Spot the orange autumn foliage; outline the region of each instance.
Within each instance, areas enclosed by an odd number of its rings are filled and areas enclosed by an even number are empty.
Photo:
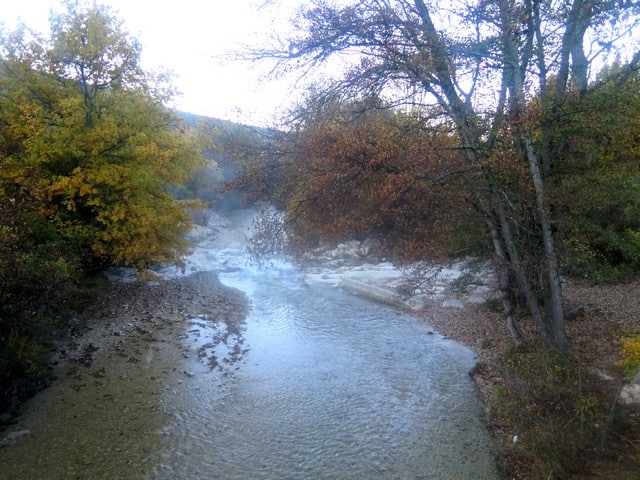
[[[384,116],[369,112],[355,121],[326,120],[307,128],[298,138],[293,171],[288,188],[290,195],[287,208],[292,230],[302,242],[309,244],[324,240],[373,237],[382,241],[382,252],[404,260],[447,255],[460,246],[454,239],[463,224],[468,228],[476,220],[469,206],[459,194],[462,183],[470,179],[454,140],[443,127],[438,131],[421,130],[401,115]],[[459,175],[464,169],[466,177]]]

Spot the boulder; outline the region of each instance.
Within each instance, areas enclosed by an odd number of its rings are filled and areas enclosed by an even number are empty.
[[[619,400],[621,404],[625,405],[630,406],[640,405],[640,372],[638,372],[631,381],[631,382],[623,386],[620,392]]]
[[[341,287],[352,293],[387,304],[409,309],[418,310],[423,309],[425,305],[423,301],[418,298],[403,299],[392,289],[386,288],[364,281],[351,278],[343,278],[340,283]]]
[[[0,448],[7,447],[12,445],[22,438],[30,434],[30,430],[26,429],[25,430],[15,431],[8,434],[0,440]]]
[[[461,300],[457,299],[448,299],[450,300],[445,300],[442,304],[443,307],[448,308],[463,308],[464,306],[463,302]]]
[[[475,295],[468,297],[467,301],[470,303],[477,304],[482,304],[486,303],[486,298],[483,297],[478,295]]]
[[[631,383],[622,387],[620,394],[619,400],[622,405],[633,406],[640,405],[640,384]]]

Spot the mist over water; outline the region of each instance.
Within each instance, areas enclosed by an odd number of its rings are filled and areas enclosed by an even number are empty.
[[[227,218],[211,216],[213,228],[194,232],[196,246],[184,270],[164,269],[167,279],[204,270],[217,270],[223,283],[246,293],[252,310],[242,325],[231,325],[193,311],[176,320],[174,328],[157,333],[159,348],[149,348],[142,363],[127,367],[121,357],[95,359],[103,369],[122,373],[74,392],[73,383],[54,385],[38,403],[35,416],[21,421],[33,431],[25,440],[0,453],[9,461],[11,478],[286,479],[497,479],[488,436],[481,422],[482,404],[476,387],[467,373],[475,362],[471,351],[439,335],[418,318],[346,293],[340,289],[308,281],[291,265],[282,263],[267,271],[248,266],[243,247],[251,218],[250,212],[234,211]],[[147,420],[132,433],[121,426],[120,421]],[[103,395],[117,396],[117,409],[99,405]],[[91,421],[93,408],[105,410],[100,421]],[[42,461],[48,445],[55,445],[54,454]]]
[[[168,443],[174,447],[167,450],[156,475],[167,478],[254,478],[275,479],[290,478],[487,479],[496,478],[489,438],[481,422],[482,408],[479,394],[468,373],[475,363],[471,351],[438,335],[420,319],[352,295],[338,289],[309,281],[292,266],[282,261],[265,271],[248,265],[242,247],[250,217],[246,212],[234,211],[228,217],[226,228],[217,235],[217,246],[228,245],[229,250],[217,259],[222,265],[220,277],[223,283],[246,293],[252,305],[242,336],[242,346],[248,350],[241,364],[221,377],[214,371],[197,374],[198,395],[191,395],[188,402],[176,404],[188,409],[182,428],[168,436]],[[204,268],[196,263],[208,260],[206,241],[199,240],[202,250],[194,252],[192,269]],[[193,363],[185,368],[198,369]]]

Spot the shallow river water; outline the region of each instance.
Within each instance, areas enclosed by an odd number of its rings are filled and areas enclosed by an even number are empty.
[[[324,285],[306,282],[291,266],[262,272],[245,267],[239,244],[230,244],[222,255],[218,238],[201,238],[190,268],[222,269],[221,281],[245,292],[252,307],[245,324],[233,329],[209,317],[186,313],[185,320],[155,333],[154,343],[129,342],[118,355],[97,355],[90,375],[85,373],[61,379],[32,402],[28,416],[20,420],[19,428],[28,428],[31,433],[11,447],[0,450],[0,478],[15,479],[277,479],[497,479],[488,436],[481,422],[482,406],[477,389],[467,373],[475,362],[471,351],[439,335],[420,319]],[[129,364],[130,352],[135,351],[142,361]]]

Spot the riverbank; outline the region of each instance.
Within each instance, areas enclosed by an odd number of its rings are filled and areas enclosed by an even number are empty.
[[[621,285],[607,286],[590,285],[579,281],[571,281],[565,287],[564,292],[565,302],[568,307],[567,333],[570,343],[570,350],[581,358],[586,368],[598,371],[615,381],[622,382],[622,373],[618,363],[621,358],[621,337],[640,333],[640,281]],[[436,330],[473,350],[478,357],[479,362],[495,365],[498,356],[513,344],[500,311],[493,311],[485,305],[466,304],[460,308],[444,308],[441,301],[432,300],[420,314]],[[529,336],[534,335],[535,328],[526,317],[521,319],[522,327]],[[480,385],[489,401],[490,395],[486,381],[479,375]]]
[[[227,335],[221,342],[242,331],[248,308],[246,296],[221,284],[215,273],[200,272],[189,276],[156,282],[109,283],[101,281],[96,301],[79,316],[70,334],[59,340],[54,363],[54,383],[24,404],[22,415],[0,437],[0,447],[1,478],[42,478],[46,471],[47,478],[156,478],[152,473],[159,463],[158,454],[166,447],[167,425],[175,421],[176,414],[165,400],[167,396],[181,395],[196,371],[232,370],[241,352],[231,352],[223,358],[192,340],[193,329],[222,327]]]
[[[567,330],[569,341],[569,354],[583,372],[596,378],[600,394],[598,401],[611,411],[610,421],[624,424],[622,434],[618,425],[599,426],[600,441],[606,446],[586,459],[582,474],[566,478],[615,480],[637,478],[640,467],[640,408],[636,406],[618,409],[617,402],[620,390],[626,381],[618,364],[621,358],[621,337],[640,333],[640,281],[614,286],[599,286],[573,280],[565,284],[564,295],[568,313]],[[490,429],[502,448],[503,461],[511,462],[511,478],[534,479],[530,471],[531,461],[515,458],[523,453],[516,445],[521,435],[513,425],[495,422],[495,411],[502,407],[496,404],[495,385],[501,382],[501,358],[513,343],[499,311],[493,311],[486,305],[466,304],[459,308],[444,308],[441,301],[429,302],[419,314],[440,333],[470,348],[477,355],[479,367],[474,370],[473,375],[483,395]],[[535,326],[525,317],[521,319],[523,329],[531,339],[534,334]],[[536,415],[523,410],[521,415]]]
[[[220,283],[216,274],[209,272],[199,272],[188,276],[159,281],[109,281],[102,275],[90,280],[94,297],[91,303],[70,321],[54,340],[53,356],[50,361],[52,381],[91,371],[94,360],[99,353],[107,356],[118,355],[126,344],[155,345],[166,345],[165,338],[158,342],[158,336],[171,330],[175,337],[188,325],[189,319],[196,315],[210,318],[227,325],[230,331],[237,330],[248,313],[248,302],[242,293]],[[0,441],[5,434],[16,429],[7,415],[5,428],[0,430]],[[140,358],[133,356],[127,359],[131,365],[139,362]],[[26,401],[22,408],[28,408],[30,402]]]
[[[158,282],[103,283],[97,301],[77,319],[71,333],[58,347],[56,371],[58,375],[77,378],[75,385],[80,389],[85,382],[103,382],[112,373],[93,360],[100,354],[122,357],[124,344],[133,344],[133,352],[123,359],[123,369],[134,371],[140,365],[148,369],[155,361],[148,354],[182,357],[186,353],[177,347],[186,327],[198,317],[209,318],[224,323],[231,332],[239,328],[248,311],[246,299],[242,294],[221,284],[214,273],[198,270],[214,263],[231,272],[239,269],[250,217],[238,214],[237,218],[217,220],[216,229],[203,228],[194,232],[194,238],[200,246],[187,262],[188,277],[177,275]],[[577,313],[567,324],[572,351],[585,370],[600,372],[613,395],[622,383],[621,374],[616,362],[620,359],[620,336],[639,332],[640,282],[614,287],[595,287],[570,281],[565,288],[565,298],[571,312]],[[492,301],[482,304],[475,302],[482,295],[490,296],[488,287],[462,300],[424,293],[420,298],[425,306],[412,311],[441,334],[475,351],[479,366],[472,373],[484,397],[490,428],[496,439],[506,448],[526,444],[513,442],[522,435],[512,424],[494,422],[494,387],[500,376],[500,357],[512,343],[499,310],[491,310]],[[364,259],[334,258],[304,272],[307,279],[335,286],[341,285],[346,275],[357,283],[366,281],[378,286],[389,287],[398,282],[399,272],[386,262],[362,265]],[[621,456],[601,460],[591,466],[592,476],[575,478],[594,478],[613,479],[625,478],[620,472]],[[508,478],[530,479],[525,464]],[[144,374],[154,381],[166,374],[166,368],[151,374],[146,369]],[[453,272],[437,286],[436,292],[454,277]],[[522,328],[530,333],[534,329],[524,318]],[[220,251],[220,242],[233,245],[232,249]],[[180,378],[190,378],[191,372],[178,371]],[[161,388],[150,382],[149,390]],[[150,417],[158,406],[150,406]],[[123,414],[115,407],[117,416]],[[118,439],[112,443],[123,443]]]
[[[195,316],[211,318],[238,329],[246,315],[248,307],[243,294],[221,284],[214,273],[200,272],[159,282],[104,283],[96,302],[81,315],[70,337],[60,345],[57,356],[57,375],[72,380],[79,390],[88,382],[106,382],[109,377],[135,376],[135,369],[142,364],[146,377],[157,376],[149,373],[149,360],[144,353],[153,350],[157,357],[184,354],[176,348],[178,336]],[[620,383],[620,373],[616,363],[619,359],[620,337],[638,329],[636,312],[640,311],[640,281],[633,284],[613,287],[596,287],[575,283],[568,284],[565,293],[567,303],[581,314],[567,323],[572,349],[578,351],[586,369],[595,369],[612,378],[612,389]],[[499,357],[512,343],[499,311],[493,311],[486,305],[465,302],[462,307],[445,307],[441,298],[429,301],[421,311],[413,311],[439,333],[474,350],[481,368],[474,370],[473,375],[484,397],[490,431],[503,447],[510,447],[517,432],[512,425],[492,423],[494,404],[493,389],[499,375]],[[619,458],[608,462],[600,461],[592,466],[590,475],[575,478],[622,479]],[[123,356],[123,344],[138,345],[122,359],[123,370],[111,371],[94,359],[99,356]],[[508,477],[521,479],[538,478],[529,475],[522,466],[519,474]],[[145,422],[151,422],[156,412],[153,406]],[[176,372],[186,380],[191,372]],[[523,328],[530,331],[532,327],[524,319]],[[18,431],[22,433],[27,426],[17,425]],[[140,429],[151,428],[145,424],[135,427]],[[16,436],[16,441],[29,441],[22,437]],[[123,442],[120,438],[108,444]],[[157,378],[167,373],[161,370]],[[114,414],[123,415],[119,409]],[[149,384],[150,389],[159,388]],[[95,468],[109,468],[103,465]]]
[[[181,277],[159,283],[112,285],[96,305],[96,312],[86,312],[86,318],[97,326],[88,328],[102,340],[91,340],[91,335],[76,348],[72,358],[83,360],[83,354],[90,351],[93,345],[119,341],[120,337],[139,336],[156,325],[183,316],[188,312],[198,312],[216,318],[225,318],[232,323],[242,320],[247,308],[240,294],[223,286],[212,274],[197,273],[188,277]],[[572,316],[567,323],[571,354],[578,360],[585,371],[596,372],[603,378],[608,397],[600,399],[603,403],[614,401],[623,381],[618,365],[622,336],[640,332],[637,313],[640,309],[640,282],[614,286],[592,286],[573,280],[565,286],[565,301]],[[527,479],[534,478],[527,469],[531,466],[526,454],[520,459],[514,440],[522,436],[515,426],[495,419],[494,387],[500,380],[501,356],[513,345],[500,311],[491,309],[491,302],[484,304],[466,302],[455,307],[446,307],[441,297],[427,300],[423,309],[415,312],[439,333],[468,347],[476,354],[479,366],[472,373],[484,397],[489,428],[503,449],[503,461],[512,462],[511,478]],[[589,478],[614,479],[624,478],[636,461],[632,450],[623,441],[618,448],[607,452],[608,457],[593,457],[588,468],[588,476],[576,476],[575,479]],[[535,328],[523,317],[522,326],[527,333],[533,334]],[[629,442],[637,440],[638,429],[631,427]],[[631,422],[637,421],[633,415],[628,415]]]
[[[334,270],[308,269],[309,278],[343,288],[365,297],[411,310],[439,333],[471,349],[476,356],[477,366],[470,372],[483,395],[487,425],[498,446],[498,461],[505,478],[516,479],[615,479],[636,478],[640,468],[640,453],[635,446],[640,439],[640,426],[637,409],[620,406],[618,399],[625,381],[619,368],[621,337],[639,332],[637,311],[640,311],[640,282],[615,286],[591,286],[583,282],[569,281],[565,284],[565,299],[569,348],[566,356],[561,358],[536,345],[536,328],[522,310],[518,320],[529,341],[523,348],[515,348],[503,319],[501,305],[496,296],[490,272],[484,272],[472,279],[463,276],[464,266],[430,267],[435,275],[407,301],[398,296],[395,290],[403,285],[402,272],[389,263],[369,263],[359,243],[324,251],[325,265],[332,265]],[[460,290],[465,284],[471,289]]]
[[[231,326],[238,326],[248,313],[248,304],[243,294],[222,284],[214,272],[199,272],[187,276],[158,281],[101,282],[95,301],[77,318],[69,334],[58,340],[54,362],[58,370],[80,365],[89,366],[96,352],[117,349],[120,344],[130,341],[136,342],[142,339],[152,340],[153,332],[169,327],[184,326],[193,315],[208,317]]]
[[[244,320],[238,314],[244,306],[222,292],[214,274],[199,274],[155,284],[121,284],[105,289],[102,299],[92,312],[87,309],[85,335],[78,335],[77,346],[64,352],[69,369],[59,379],[28,406],[28,415],[15,426],[18,431],[31,430],[28,435],[17,437],[14,447],[0,450],[4,478],[42,478],[43,471],[53,478],[311,478],[412,478],[421,472],[431,472],[440,478],[496,478],[476,388],[465,376],[474,359],[468,350],[432,334],[431,328],[412,316],[380,307],[337,290],[307,285],[289,270],[250,275],[247,282],[253,313]],[[209,318],[217,323],[222,318],[244,325],[242,348],[251,349],[250,361],[211,370],[211,363],[200,359],[201,348],[221,331],[214,325],[203,325]],[[232,271],[222,277],[235,286]],[[235,344],[224,342],[228,353],[233,353]],[[335,308],[334,315],[326,315],[324,308]]]

